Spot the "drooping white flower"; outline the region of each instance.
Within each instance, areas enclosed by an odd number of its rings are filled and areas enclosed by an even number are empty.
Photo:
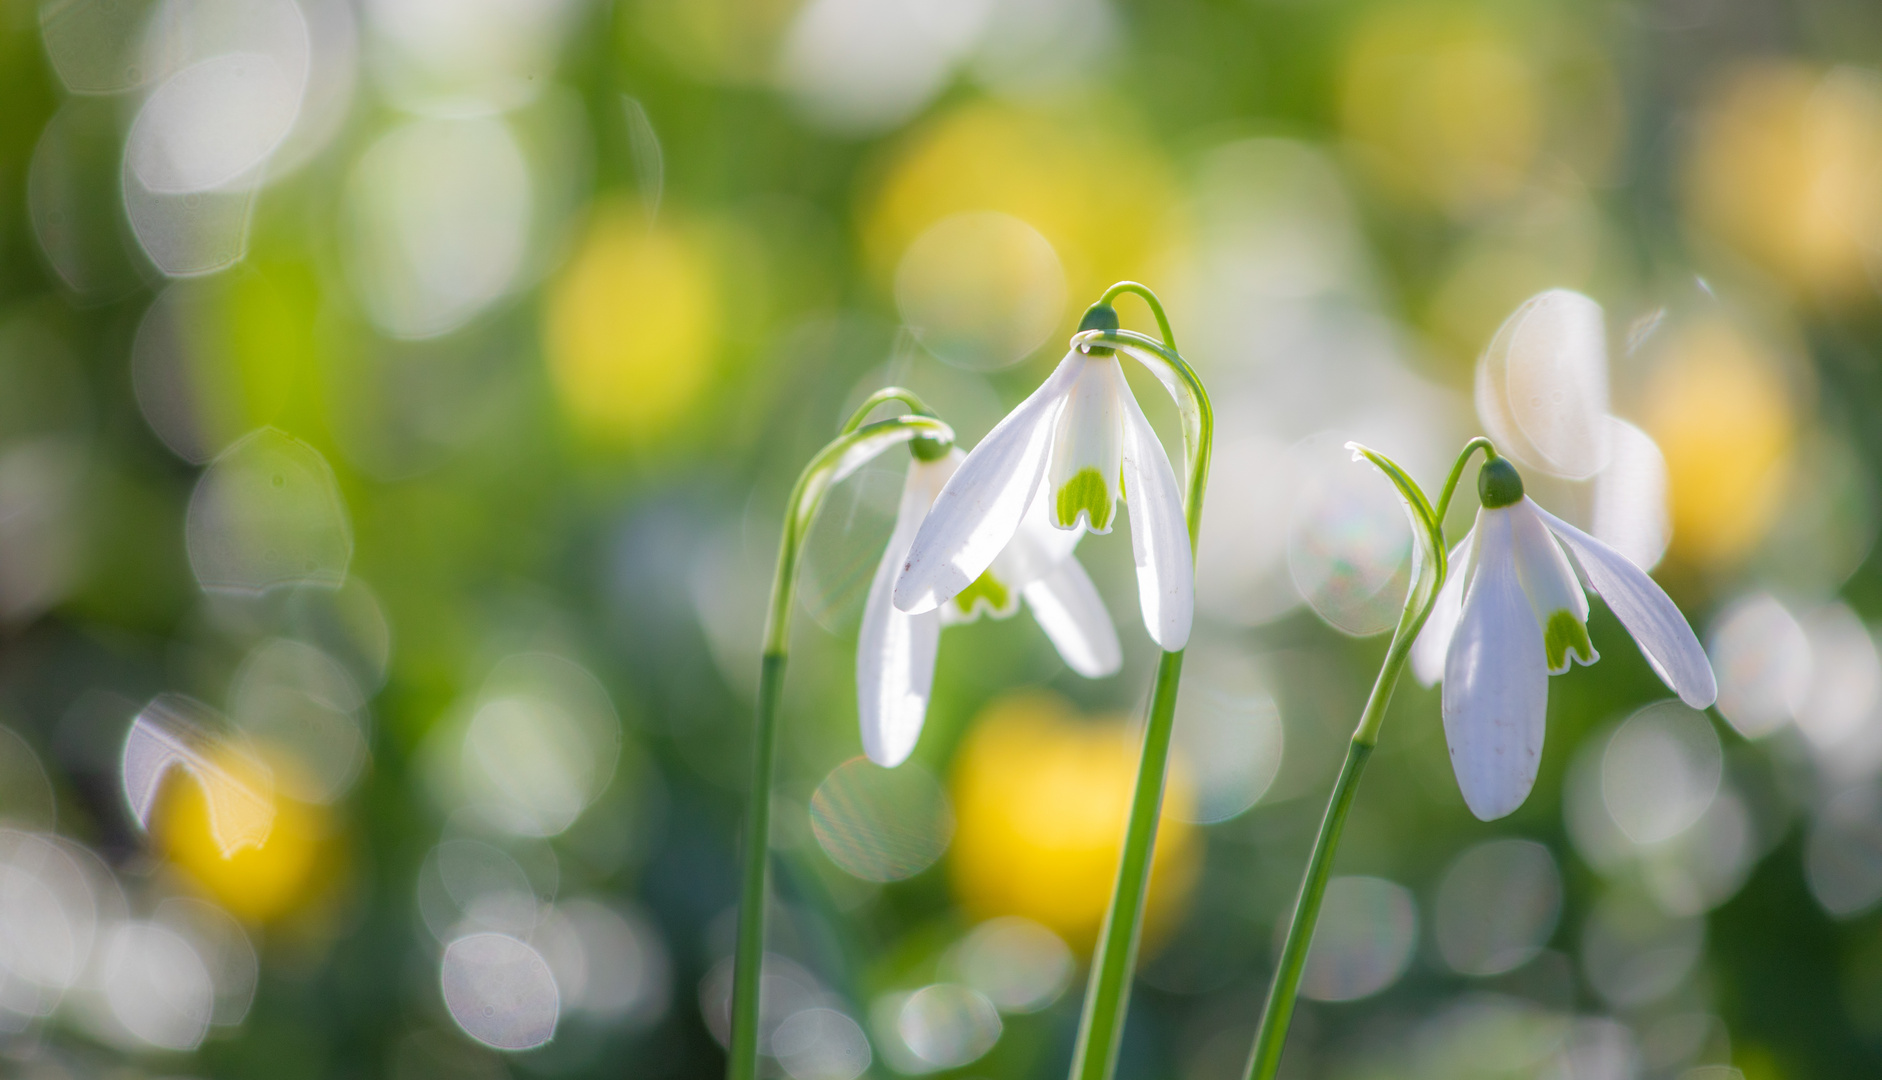
[[[1106,347],[1073,347],[1046,382],[1002,420],[967,457],[941,491],[913,540],[893,592],[894,607],[909,614],[931,611],[970,589],[1006,547],[1036,503],[1057,530],[1109,533],[1121,502],[1128,511],[1143,619],[1151,638],[1166,651],[1181,650],[1189,638],[1194,604],[1190,540],[1176,477],[1168,458],[1124,378],[1118,355]]]
[[[969,456],[953,448],[932,462],[912,456],[893,531],[873,579],[859,634],[856,675],[863,745],[869,759],[888,768],[905,761],[917,742],[931,691],[939,633],[944,626],[973,621],[984,612],[1003,619],[1015,613],[1022,598],[1070,668],[1087,678],[1114,674],[1121,665],[1121,649],[1112,621],[1093,583],[1072,553],[1082,533],[1052,528],[1044,499],[1035,499],[1008,542],[972,584],[939,605],[912,615],[891,603],[892,588],[921,526],[936,498]]]
[[[1535,783],[1544,736],[1548,676],[1568,671],[1572,659],[1586,665],[1599,659],[1585,630],[1589,608],[1584,589],[1598,593],[1635,640],[1652,669],[1690,706],[1704,709],[1716,698],[1716,681],[1703,649],[1679,609],[1646,573],[1612,547],[1548,513],[1524,494],[1520,476],[1506,458],[1486,463],[1478,479],[1482,506],[1472,530],[1451,553],[1450,575],[1413,650],[1412,661],[1421,678],[1442,674],[1442,716],[1455,774],[1469,809],[1484,821],[1506,816],[1520,806]]]

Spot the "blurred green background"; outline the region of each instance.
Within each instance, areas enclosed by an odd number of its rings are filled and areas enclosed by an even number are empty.
[[[1579,289],[1605,307],[1613,413],[1650,438],[1641,472],[1530,488],[1570,520],[1617,527],[1693,619],[1721,678],[1719,709],[1679,708],[1600,604],[1590,628],[1603,661],[1554,679],[1540,784],[1518,814],[1487,826],[1468,815],[1449,772],[1434,689],[1402,685],[1340,856],[1283,1072],[1287,1077],[1789,1080],[1882,1074],[1882,604],[1875,497],[1882,472],[1882,10],[1866,0],[1440,3],[1301,0],[0,0],[0,1073],[37,1077],[717,1076],[760,629],[786,493],[797,470],[868,391],[893,380],[920,391],[971,444],[1044,376],[1085,305],[1120,277],[1157,288],[1220,417],[1172,788],[1121,1077],[1238,1077],[1311,835],[1403,590],[1408,537],[1386,487],[1339,448],[1358,437],[1435,485],[1475,420],[1472,365],[1510,311],[1543,288]],[[1125,640],[1124,674],[1089,683],[1068,672],[1028,618],[948,632],[915,759],[892,773],[860,761],[852,673],[856,622],[900,490],[900,450],[836,489],[811,537],[785,702],[765,1044],[775,1076],[1048,1078],[1067,1067],[1087,952],[1109,888],[1152,660],[1121,535],[1080,547]],[[1136,372],[1139,397],[1174,447],[1174,409]]]

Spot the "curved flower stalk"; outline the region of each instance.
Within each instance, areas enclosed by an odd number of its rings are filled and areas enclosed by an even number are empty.
[[[1089,679],[1112,675],[1122,666],[1121,649],[1114,625],[1092,581],[1072,553],[1082,533],[1054,528],[1045,499],[1035,497],[1010,541],[974,583],[936,608],[911,615],[891,603],[891,591],[919,528],[941,490],[967,457],[957,446],[932,459],[912,454],[891,538],[878,565],[864,609],[858,644],[856,675],[862,741],[867,757],[888,768],[904,762],[917,743],[930,695],[939,636],[942,627],[977,620],[983,613],[1003,619],[1016,613],[1022,600],[1070,668]]]
[[[1518,809],[1534,785],[1544,736],[1548,677],[1598,660],[1586,630],[1589,606],[1584,589],[1600,594],[1636,642],[1653,670],[1689,707],[1706,708],[1716,698],[1716,681],[1704,651],[1683,615],[1647,573],[1611,546],[1550,514],[1525,494],[1520,474],[1507,458],[1493,458],[1481,468],[1477,482],[1481,504],[1474,526],[1451,556],[1465,567],[1445,586],[1432,619],[1414,648],[1419,666],[1443,671],[1442,713],[1455,773],[1469,809],[1482,820],[1495,820]]]
[[[768,841],[776,740],[776,718],[787,658],[790,613],[793,607],[798,562],[803,544],[828,489],[892,446],[908,441],[916,458],[938,459],[952,452],[953,432],[908,391],[890,387],[871,396],[855,413],[838,436],[814,457],[797,479],[788,502],[767,617],[758,696],[751,793],[744,835],[744,868],[735,959],[728,1076],[733,1080],[757,1080],[758,1064],[759,987],[768,889]],[[902,401],[915,412],[866,425],[862,422],[875,406],[891,401]]]
[[[1113,1071],[1140,934],[1157,822],[1163,797],[1182,657],[1194,617],[1193,558],[1210,458],[1213,417],[1203,384],[1176,350],[1167,318],[1153,292],[1135,282],[1120,282],[1087,311],[1064,359],[1050,377],[962,460],[916,533],[893,588],[893,607],[908,614],[926,613],[983,588],[990,570],[997,581],[1004,552],[1042,515],[1048,529],[1071,535],[1110,531],[1122,502],[1130,524],[1142,616],[1150,637],[1162,647],[1114,892],[1094,957],[1071,1073],[1082,1080],[1107,1080]],[[1185,432],[1187,486],[1179,489],[1171,463],[1124,379],[1119,354],[1144,362],[1176,399]],[[1162,341],[1121,329],[1112,301],[1126,291],[1144,298],[1158,321]]]

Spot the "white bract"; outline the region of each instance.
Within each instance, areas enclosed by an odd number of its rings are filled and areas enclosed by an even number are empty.
[[[1150,637],[1166,651],[1182,650],[1190,634],[1194,601],[1190,539],[1179,489],[1170,461],[1126,383],[1118,355],[1108,348],[1075,346],[1041,387],[1004,418],[962,462],[934,500],[933,508],[916,533],[893,589],[894,608],[913,615],[932,611],[974,587],[1030,519],[1040,514],[1058,531],[1109,533],[1121,502],[1128,508],[1143,618]]]
[[[1612,547],[1552,515],[1525,495],[1515,468],[1503,459],[1492,459],[1478,482],[1483,504],[1473,528],[1450,554],[1451,573],[1412,652],[1414,671],[1425,684],[1443,680],[1442,715],[1454,769],[1467,805],[1483,821],[1504,817],[1521,805],[1535,782],[1544,733],[1548,676],[1568,671],[1571,657],[1585,665],[1599,659],[1585,630],[1589,608],[1584,589],[1598,593],[1640,647],[1650,666],[1690,707],[1706,708],[1716,697],[1716,682],[1704,652],[1681,612],[1646,573]]]
[[[1113,624],[1093,583],[1072,553],[1082,533],[1053,528],[1043,491],[1031,504],[1004,546],[969,586],[917,613],[906,612],[891,602],[891,591],[930,510],[969,457],[953,447],[943,456],[930,462],[912,456],[892,535],[874,576],[859,635],[856,674],[863,744],[869,760],[891,768],[906,759],[916,743],[930,695],[939,633],[943,626],[973,621],[984,611],[1002,619],[1015,613],[1022,598],[1068,665],[1084,677],[1099,677],[1115,673],[1121,665],[1121,650]]]

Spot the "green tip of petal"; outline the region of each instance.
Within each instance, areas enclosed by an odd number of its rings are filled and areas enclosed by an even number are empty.
[[[1550,616],[1545,631],[1545,646],[1550,671],[1559,673],[1567,670],[1569,653],[1574,652],[1583,665],[1592,664],[1596,657],[1584,623],[1568,610],[1558,610]]]
[[[1014,597],[1011,590],[989,570],[984,572],[949,602],[954,604],[962,620],[970,620],[977,617],[979,608],[983,605],[996,617],[1003,617],[1014,610]]]
[[[1108,304],[1100,302],[1091,306],[1083,316],[1078,328],[1079,332],[1096,331],[1110,332],[1118,330],[1122,324],[1114,308]],[[1088,355],[1111,355],[1114,350],[1105,346],[1094,345],[1084,348]]]
[[[1061,528],[1072,528],[1077,524],[1080,511],[1085,511],[1089,529],[1101,533],[1109,529],[1115,508],[1115,504],[1102,474],[1095,467],[1086,467],[1077,472],[1069,481],[1058,490],[1055,501],[1055,523]]]
[[[1486,509],[1502,508],[1521,501],[1524,496],[1523,482],[1516,468],[1506,458],[1498,457],[1492,459],[1482,466],[1478,479],[1478,488],[1481,504]]]

